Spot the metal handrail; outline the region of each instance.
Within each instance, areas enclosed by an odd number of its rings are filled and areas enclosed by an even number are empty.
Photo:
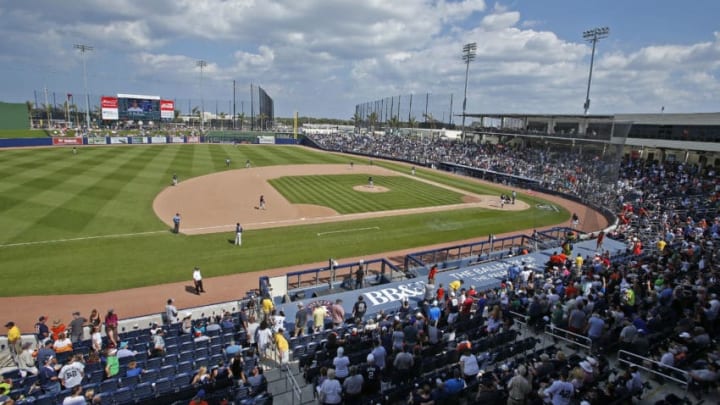
[[[293,374],[291,369],[291,365],[289,363],[282,366],[280,366],[285,368],[286,380],[286,389],[288,381],[290,382],[292,393],[293,393],[292,398],[292,404],[294,405],[297,398],[299,404],[302,404],[302,390],[299,385]]]
[[[584,348],[589,351],[591,351],[592,341],[589,337],[572,332],[568,330],[557,327],[553,325],[546,325],[544,333],[554,337],[579,346]],[[571,335],[575,338],[587,342],[584,344],[577,341],[577,340],[566,337],[567,335]],[[554,332],[559,331],[565,335],[559,335]]]
[[[668,379],[686,387],[687,390],[689,383],[689,375],[687,371],[663,364],[653,359],[641,356],[634,353],[623,350],[618,350],[618,361],[626,364],[635,366],[641,369],[661,377]],[[686,378],[682,380],[654,369],[646,367],[647,364],[652,364],[662,369],[667,369],[682,375]],[[637,361],[623,358],[623,355],[637,359]]]

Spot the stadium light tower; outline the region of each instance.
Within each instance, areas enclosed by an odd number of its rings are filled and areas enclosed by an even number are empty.
[[[477,46],[475,42],[464,45],[463,50],[463,60],[466,64],[465,84],[464,89],[463,109],[462,114],[462,134],[461,136],[464,141],[465,138],[465,124],[466,112],[467,92],[468,82],[469,66],[471,61],[475,59]]]
[[[594,56],[598,40],[603,39],[608,37],[609,33],[609,27],[598,27],[583,32],[583,39],[589,42],[592,42],[592,47],[591,60],[588,79],[587,88],[586,99],[584,105],[584,114],[587,115],[590,105],[590,98],[589,98],[592,75],[593,66],[594,62]]]
[[[83,63],[83,69],[84,89],[86,97],[86,120],[87,130],[90,131],[90,125],[89,102],[89,97],[87,81],[86,60],[85,53],[94,50],[92,46],[81,44],[74,44],[74,48],[79,50],[81,52]]]
[[[203,71],[206,66],[207,66],[207,62],[204,60],[198,60],[197,62],[196,60],[196,64],[200,69],[200,81],[201,103],[201,132],[204,131],[204,107],[203,84]]]

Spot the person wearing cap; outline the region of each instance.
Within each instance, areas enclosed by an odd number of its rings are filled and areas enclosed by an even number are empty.
[[[523,365],[519,365],[515,371],[515,375],[507,382],[508,396],[507,405],[525,405],[528,396],[532,390],[532,386],[527,379],[527,368]]]
[[[117,355],[118,359],[121,359],[127,357],[134,357],[137,353],[133,351],[128,348],[128,342],[126,341],[121,341],[118,347]]]
[[[294,336],[297,337],[301,336],[305,334],[307,328],[308,318],[308,311],[304,307],[303,302],[298,302],[297,307],[297,311],[295,315],[294,328]]]
[[[361,371],[363,378],[363,394],[371,396],[379,394],[381,389],[382,369],[376,364],[374,355],[371,353],[367,355],[366,364]]]
[[[193,280],[196,294],[200,296],[200,293],[204,293],[205,291],[203,287],[202,275],[198,266],[195,266],[192,275]]]
[[[18,326],[12,321],[5,323],[5,326],[8,330],[7,335],[8,347],[10,351],[12,357],[15,363],[17,363],[19,354],[22,352],[22,339],[21,332]]]
[[[44,316],[40,316],[37,323],[34,325],[37,344],[39,345],[44,343],[44,341],[50,337],[50,332],[48,327],[46,323],[48,317]]]
[[[20,373],[23,378],[29,374],[34,375],[38,375],[38,369],[35,363],[35,359],[33,356],[32,342],[25,342],[22,347],[22,351],[18,358],[18,369]]]
[[[88,323],[87,319],[81,316],[79,311],[72,312],[72,320],[69,324],[69,336],[72,343],[77,343],[84,339],[84,328]]]
[[[107,352],[105,372],[106,378],[110,378],[118,374],[120,369],[119,360],[117,357],[117,349],[113,348],[109,348]]]
[[[60,392],[61,388],[59,380],[57,373],[55,369],[55,365],[57,364],[56,359],[53,355],[44,360],[44,364],[39,371],[39,382],[42,389],[45,394],[51,393],[54,394]]]

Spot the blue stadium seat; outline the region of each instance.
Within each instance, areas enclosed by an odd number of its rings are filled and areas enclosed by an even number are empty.
[[[145,364],[145,369],[159,369],[162,367],[163,363],[163,359],[159,357],[155,357],[147,360]]]
[[[208,368],[210,366],[210,362],[208,358],[206,357],[200,357],[195,359],[195,369],[199,369],[200,367],[204,367]]]
[[[119,386],[123,387],[127,387],[130,388],[136,385],[140,382],[140,377],[138,376],[134,376],[130,377],[124,377],[120,378],[119,382]]]
[[[179,374],[182,373],[193,373],[194,369],[193,364],[189,361],[185,361],[187,362],[182,362],[178,363],[176,372]]]
[[[191,385],[193,374],[191,373],[178,373],[172,380],[172,384],[175,390],[179,391],[184,390],[193,386]]]
[[[174,387],[170,378],[159,378],[155,383],[155,391],[157,395],[165,395],[170,393],[174,391]]]
[[[161,368],[160,371],[159,377],[162,378],[169,378],[175,375],[176,373],[176,367],[173,365],[166,365]]]
[[[163,359],[163,365],[175,365],[179,362],[177,354],[167,354]]]
[[[135,401],[138,402],[144,401],[154,397],[155,393],[152,383],[148,382],[144,382],[139,384],[135,387],[133,392]]]
[[[112,378],[101,382],[100,387],[100,392],[105,393],[111,392],[117,389],[118,387],[118,381],[116,378]]]
[[[209,357],[209,351],[207,346],[203,346],[203,347],[196,348],[193,353],[195,357],[195,358],[204,357]]]
[[[141,374],[140,378],[143,383],[146,382],[153,382],[159,378],[159,369],[148,369],[142,374]]]
[[[37,405],[55,405],[55,394],[45,394],[36,398],[34,404]]]
[[[194,352],[192,351],[184,351],[182,352],[181,352],[178,359],[178,363],[187,362],[191,362],[196,357]]]
[[[112,393],[112,401],[117,405],[123,405],[127,404],[134,403],[133,393],[133,389],[128,387],[120,388]]]

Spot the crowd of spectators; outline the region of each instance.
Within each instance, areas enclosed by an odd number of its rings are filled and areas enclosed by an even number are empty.
[[[415,405],[449,403],[462,395],[487,403],[568,403],[572,399],[596,405],[641,396],[650,374],[633,367],[617,371],[608,366],[620,349],[656,361],[644,365],[658,372],[688,380],[692,392],[702,396],[718,385],[720,358],[717,342],[720,286],[718,248],[720,241],[720,219],[717,213],[717,187],[714,169],[672,162],[651,162],[623,159],[609,197],[618,208],[619,226],[606,236],[627,242],[627,253],[616,258],[605,254],[599,241],[597,255],[579,259],[572,253],[554,254],[544,267],[508,268],[508,275],[499,289],[482,292],[461,283],[445,288],[428,281],[425,296],[419,301],[403,301],[392,314],[356,311],[346,316],[339,301],[327,308],[299,309],[299,319],[288,319],[267,300],[242,312],[238,323],[230,316],[199,323],[188,317],[168,320],[168,326],[179,322],[178,333],[192,334],[196,341],[209,340],[210,329],[242,331],[244,339],[226,345],[227,366],[196,370],[194,384],[206,390],[220,373],[237,384],[261,393],[268,388],[261,363],[287,364],[290,352],[300,344],[303,335],[332,330],[321,344],[307,349],[299,360],[323,404],[365,403],[367,399],[389,398],[394,392]],[[575,195],[599,189],[592,174],[607,168],[589,158],[569,155],[562,161],[544,152],[440,140],[343,135],[314,138],[322,147],[431,165],[445,161],[537,178],[546,186]],[[32,345],[18,345],[19,331],[13,322],[7,323],[9,344],[22,376],[37,374],[39,391],[71,390],[69,397],[79,397],[73,376],[89,362],[101,362],[108,378],[120,372],[116,358],[125,349],[117,333],[117,318],[111,309],[103,320],[95,310],[88,320],[74,313],[74,324],[92,328],[91,351],[84,357],[70,356],[57,365],[58,352],[81,339],[75,328],[47,327],[45,317],[40,317],[36,328],[39,350],[33,352]],[[518,320],[527,320],[526,336],[550,326],[590,340],[591,354],[580,356],[577,351],[553,346],[502,358],[493,349],[513,340],[520,332]],[[164,356],[163,327],[153,327],[149,357]],[[100,335],[101,323],[106,327],[107,337]]]

